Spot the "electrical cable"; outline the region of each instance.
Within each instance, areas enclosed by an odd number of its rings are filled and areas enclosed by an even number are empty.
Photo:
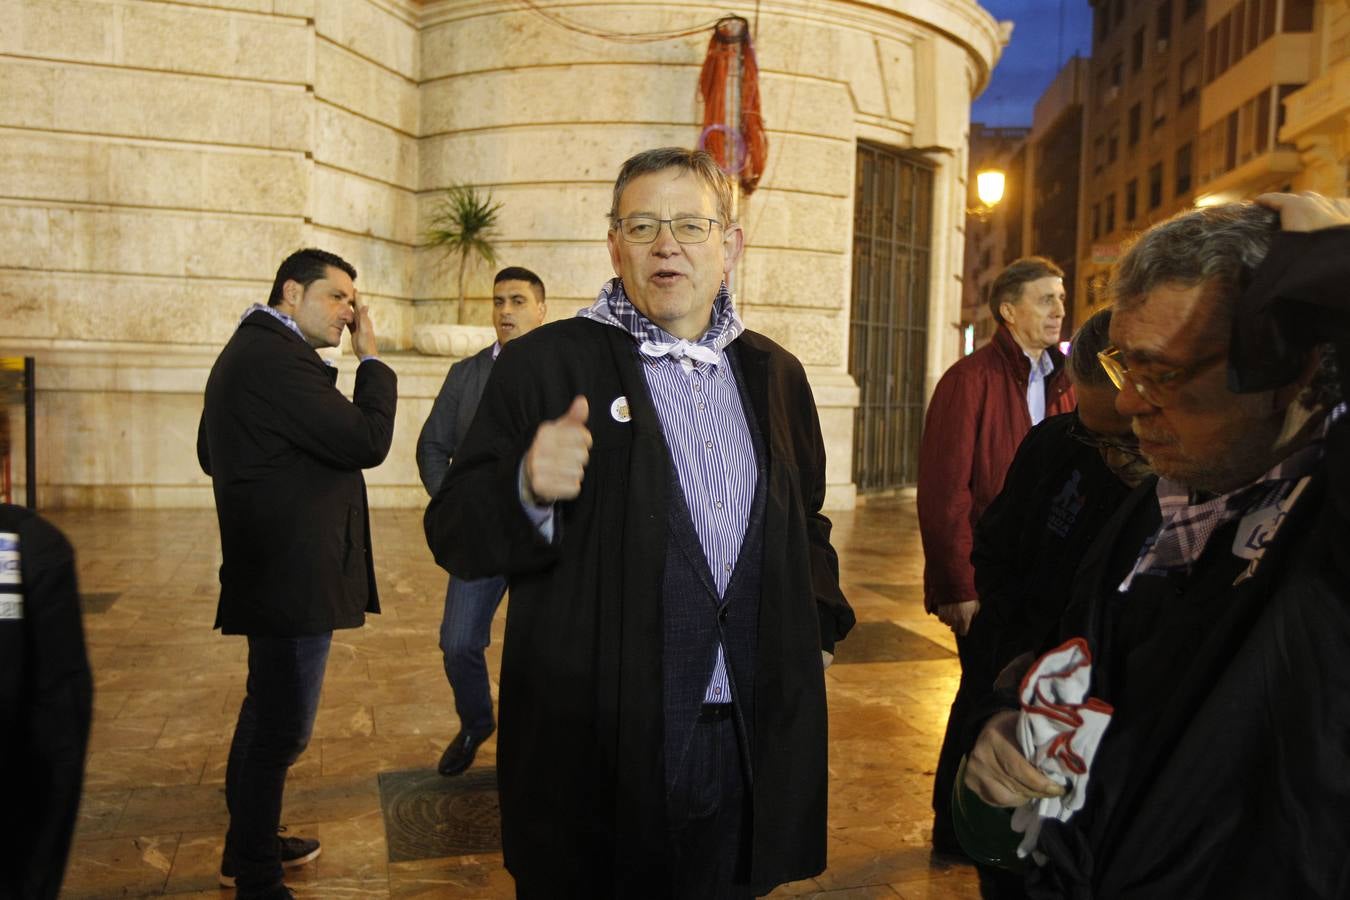
[[[557,26],[573,32],[618,43],[650,43],[671,40],[707,32],[716,26],[718,20],[712,20],[697,26],[678,30],[629,33],[608,31],[589,27],[575,22],[558,13],[547,10],[533,0],[520,0],[524,6]]]

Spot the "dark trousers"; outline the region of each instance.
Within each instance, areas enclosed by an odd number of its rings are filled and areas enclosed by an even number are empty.
[[[440,643],[446,675],[453,692],[456,710],[462,730],[479,737],[485,736],[495,728],[489,678],[484,652],[490,641],[491,623],[507,587],[505,579],[499,576],[467,580],[452,577],[448,585],[440,636]]]
[[[693,900],[737,900],[754,897],[748,882],[749,817],[747,808],[749,797],[734,718],[726,717],[697,723],[685,761],[667,801],[670,822],[674,887],[673,896]]]
[[[247,687],[229,753],[226,777],[226,801],[230,816],[224,854],[234,862],[239,897],[268,890],[283,881],[278,836],[285,780],[289,768],[305,749],[311,736],[331,641],[331,632],[319,635],[288,638],[249,636]]]
[[[961,757],[966,753],[965,734],[971,715],[991,689],[997,674],[995,663],[997,635],[990,628],[973,626],[968,635],[955,637],[962,671],[958,689],[950,709],[946,730],[936,769],[932,802],[934,813],[934,843],[939,849],[948,850],[955,848],[956,840],[951,821],[951,798]]]

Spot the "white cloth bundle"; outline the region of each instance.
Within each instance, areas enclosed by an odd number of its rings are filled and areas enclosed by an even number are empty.
[[[1020,857],[1031,855],[1039,865],[1046,861],[1036,848],[1043,819],[1051,817],[1066,822],[1085,802],[1090,766],[1113,712],[1111,705],[1087,696],[1091,681],[1091,655],[1085,639],[1074,638],[1038,659],[1023,679],[1020,692],[1021,708],[1016,728],[1022,754],[1050,779],[1066,788],[1063,796],[1037,799],[1013,811],[1012,828],[1024,836],[1017,849]]]

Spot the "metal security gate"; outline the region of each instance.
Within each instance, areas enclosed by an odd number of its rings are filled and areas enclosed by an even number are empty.
[[[923,393],[926,358],[934,169],[927,160],[860,141],[857,152],[850,344],[850,372],[862,391],[855,417],[853,475],[859,492],[877,493],[916,482],[918,449],[923,419]]]

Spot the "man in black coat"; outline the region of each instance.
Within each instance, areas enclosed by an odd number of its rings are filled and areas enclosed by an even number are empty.
[[[1086,679],[1093,716],[1111,715],[1095,748],[1061,733],[1046,749],[1070,745],[1083,768],[1069,794],[1030,763],[1016,731],[1019,712],[998,712],[986,723],[969,760],[965,784],[987,803],[1008,808],[1064,795],[1065,816],[1041,819],[1027,887],[1032,896],[1080,898],[1350,897],[1350,781],[1346,750],[1350,743],[1350,566],[1344,537],[1350,524],[1350,420],[1341,414],[1350,326],[1350,203],[1306,195],[1265,195],[1257,204],[1226,204],[1184,213],[1147,231],[1120,261],[1113,283],[1116,305],[1104,364],[1120,387],[1116,408],[1131,418],[1142,452],[1160,477],[1132,492],[1083,561],[1059,637],[1090,658],[1090,669],[1073,668],[1074,680]],[[1062,724],[1079,717],[1071,707],[1055,712]]]
[[[354,267],[332,253],[309,248],[292,254],[280,266],[267,304],[249,308],[209,374],[198,438],[198,454],[203,470],[212,476],[222,543],[221,592],[215,625],[224,633],[248,635],[248,685],[232,742],[226,776],[226,800],[231,815],[219,881],[238,886],[240,897],[290,897],[281,870],[313,859],[319,852],[318,841],[277,835],[286,772],[305,747],[311,733],[333,629],[362,626],[366,612],[379,612],[363,469],[380,465],[390,448],[396,404],[396,375],[379,358],[367,307],[357,304]],[[336,346],[349,328],[353,350],[360,358],[352,402],[335,388],[337,371],[315,349]]]
[[[0,817],[0,899],[54,900],[59,892],[76,823],[92,712],[92,681],[84,643],[73,549],[59,530],[28,509],[0,503],[0,770],[8,774],[4,810]]]
[[[615,185],[608,243],[616,274],[593,305],[571,320],[546,325],[503,349],[474,423],[425,519],[429,544],[441,564],[460,577],[506,572],[511,588],[501,674],[498,768],[505,862],[522,897],[745,897],[824,870],[828,743],[824,667],[854,619],[838,585],[837,561],[824,515],[825,457],[814,401],[801,364],[783,348],[741,326],[722,278],[739,256],[743,235],[730,218],[730,187],[709,154],[665,147],[627,160]]]
[[[497,342],[451,366],[418,438],[416,452],[420,477],[429,495],[434,498],[472,422],[489,375],[503,345],[543,324],[546,313],[545,288],[540,277],[528,269],[513,266],[499,270],[494,279],[492,320]],[[477,579],[451,578],[447,587],[440,637],[445,672],[453,693],[460,729],[439,757],[438,772],[447,777],[467,771],[482,743],[495,731],[490,685],[484,651],[489,644],[492,619],[506,589],[506,580],[501,574]]]
[[[988,695],[1000,670],[1019,655],[1039,649],[1056,628],[1071,591],[1074,574],[1086,551],[1120,503],[1150,473],[1131,432],[1130,420],[1114,410],[1116,390],[1098,361],[1097,353],[1109,347],[1110,309],[1095,313],[1074,336],[1066,367],[1077,397],[1076,411],[1048,418],[1030,431],[1019,447],[1000,493],[976,525],[972,558],[981,612],[971,625],[972,642],[983,649],[977,683],[980,695]]]

